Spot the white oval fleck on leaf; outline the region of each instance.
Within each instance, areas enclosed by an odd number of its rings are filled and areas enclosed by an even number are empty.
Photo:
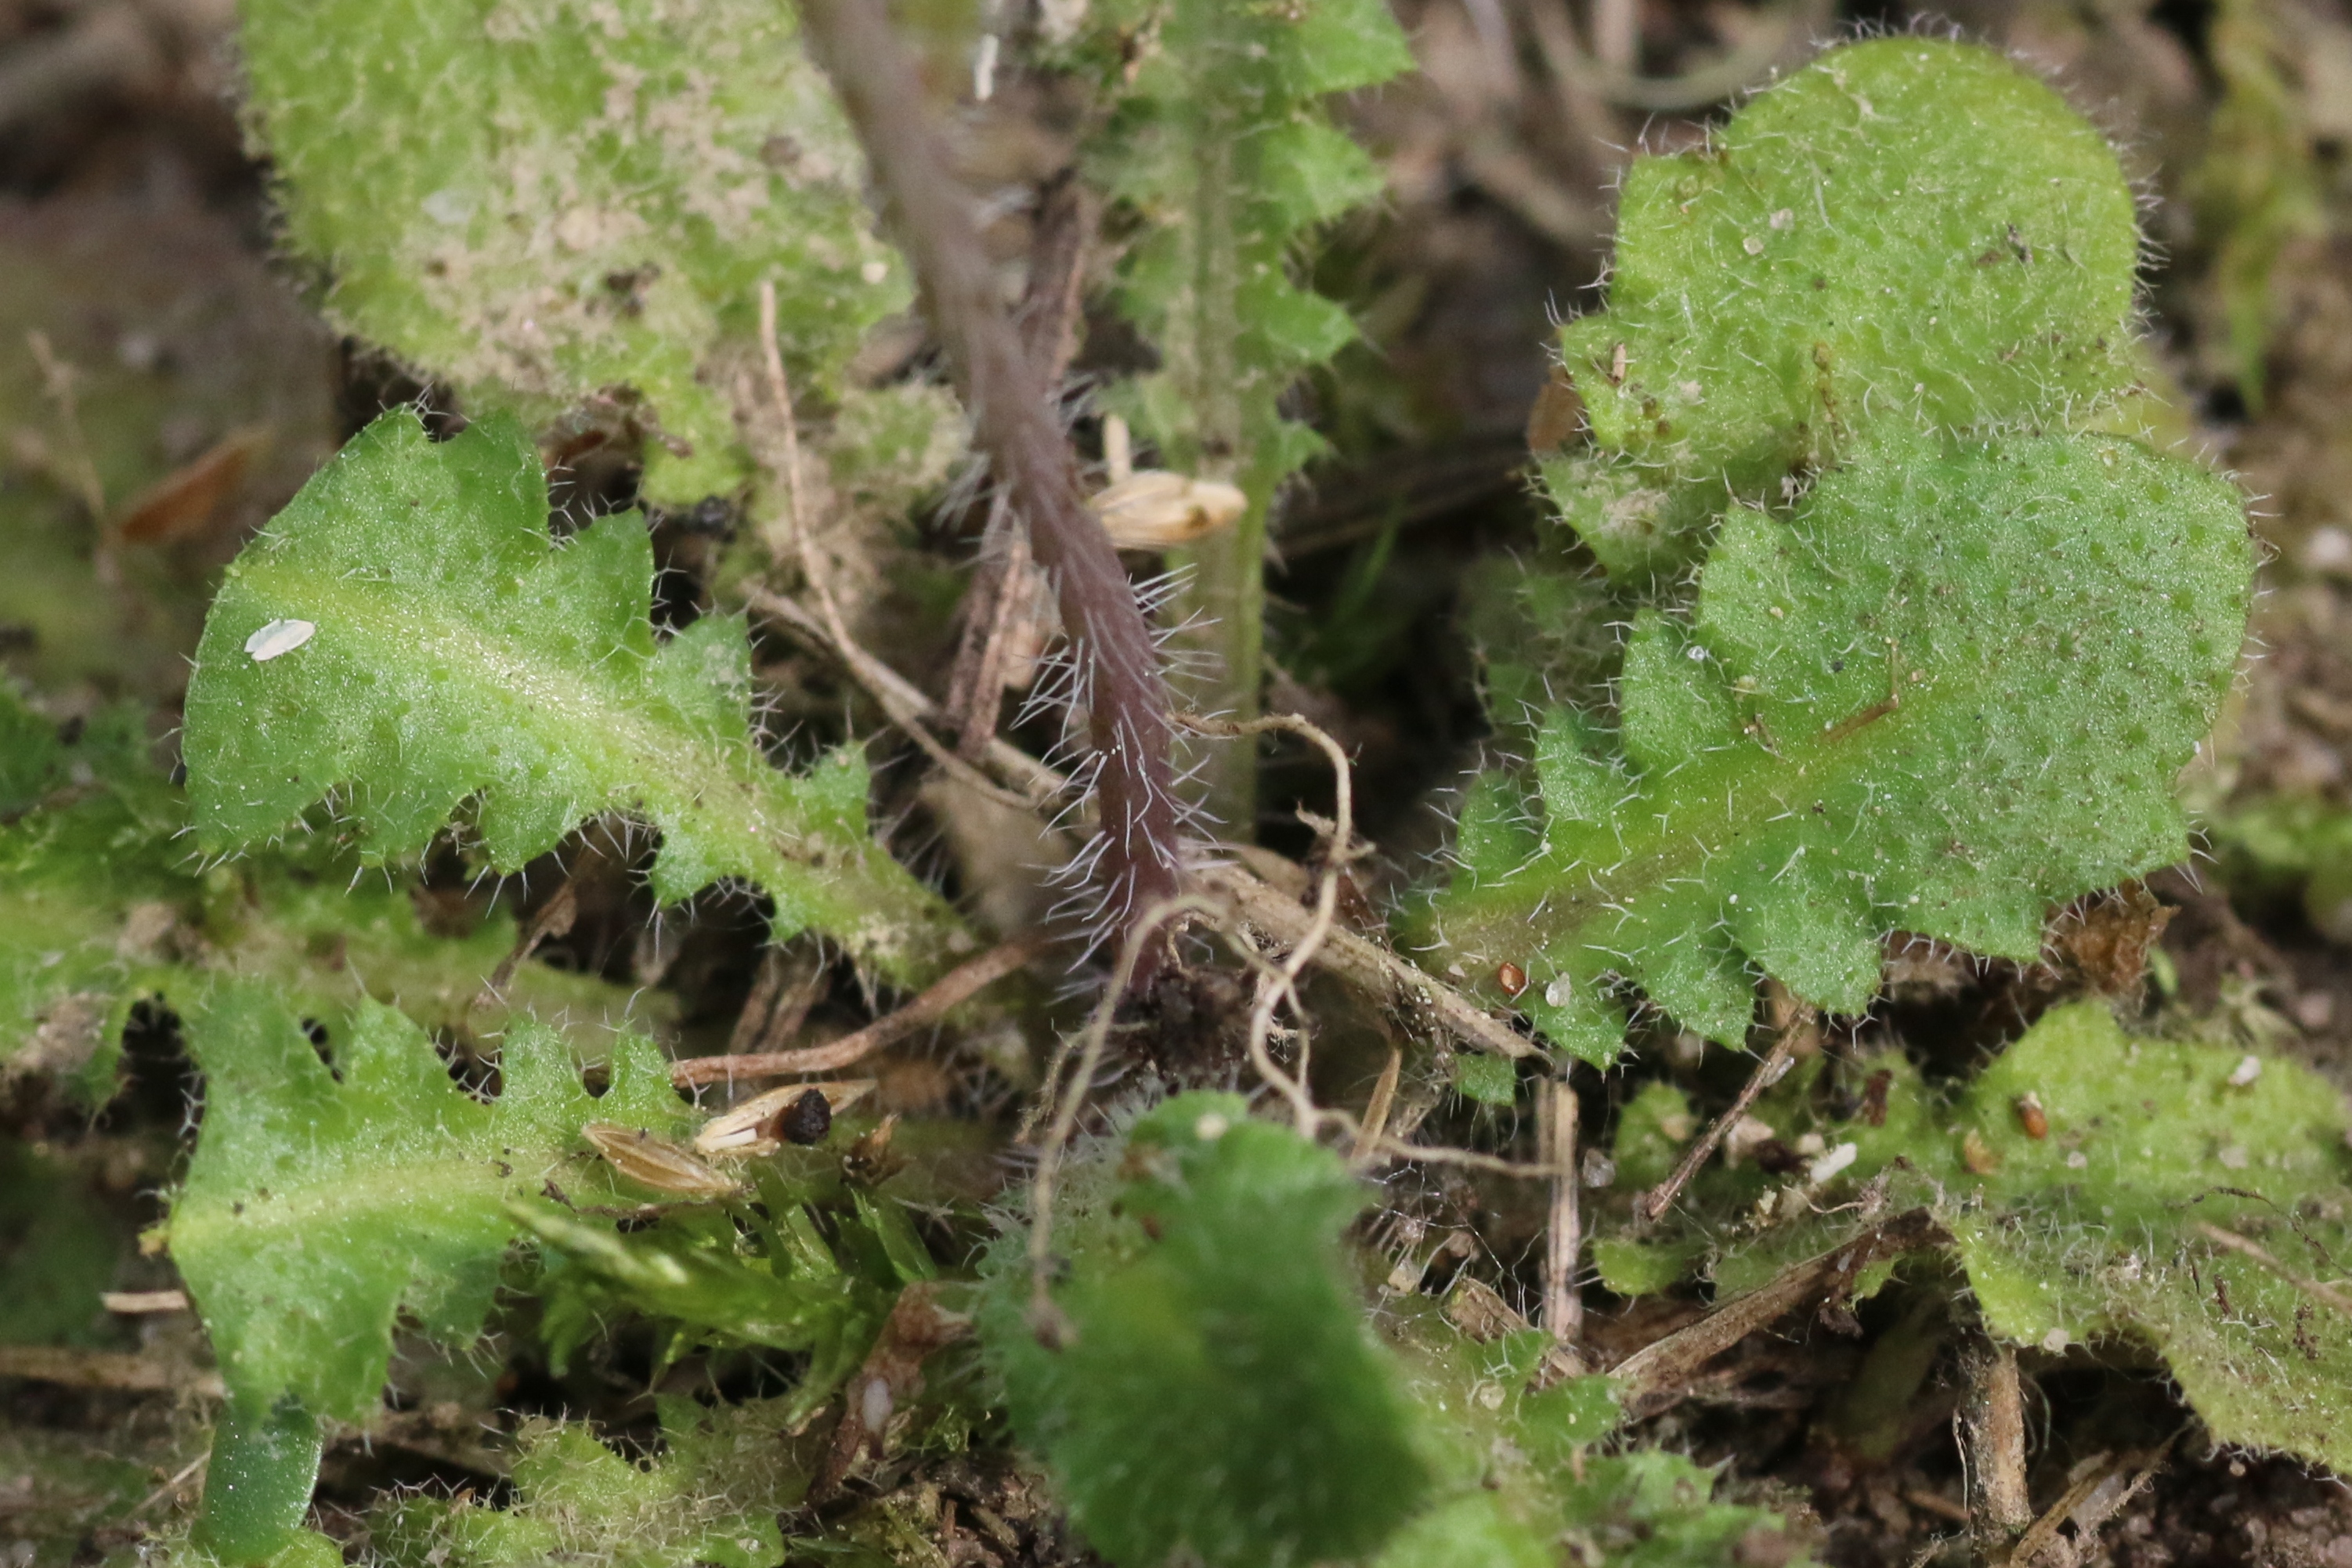
[[[279,618],[268,622],[249,636],[244,646],[247,652],[256,662],[266,662],[299,648],[311,639],[317,629],[315,624],[306,620]]]

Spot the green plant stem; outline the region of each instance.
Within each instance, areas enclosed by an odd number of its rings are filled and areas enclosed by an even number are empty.
[[[1211,661],[1188,695],[1197,710],[1245,724],[1260,716],[1263,656],[1264,558],[1267,498],[1254,479],[1234,347],[1240,331],[1237,240],[1233,205],[1234,163],[1232,118],[1212,99],[1194,137],[1194,292],[1187,401],[1198,418],[1191,450],[1172,454],[1177,465],[1209,479],[1243,482],[1250,502],[1234,527],[1171,557],[1171,565],[1192,575],[1175,607],[1178,624],[1198,623],[1188,640]],[[1202,789],[1201,803],[1231,837],[1245,843],[1254,838],[1257,745],[1254,738],[1219,743],[1194,742]]]
[[[215,1432],[196,1542],[226,1563],[255,1563],[271,1557],[291,1540],[308,1507],[322,1447],[322,1436],[313,1416],[298,1402],[289,1398],[257,1417],[233,1403],[224,1408]]]

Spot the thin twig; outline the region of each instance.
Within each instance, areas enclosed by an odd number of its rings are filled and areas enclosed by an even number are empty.
[[[0,1344],[0,1378],[20,1378],[77,1387],[142,1392],[187,1391],[206,1398],[224,1397],[226,1386],[218,1373],[194,1369],[176,1360],[134,1352],[86,1350],[56,1346]]]
[[[573,885],[568,879],[531,921],[468,1003],[467,1010],[499,1005],[519,968],[548,940],[567,935],[576,921],[579,904]]]
[[[2031,1568],[2052,1547],[2063,1543],[2058,1531],[2071,1519],[2077,1525],[2071,1550],[2060,1562],[2079,1561],[2083,1545],[2135,1496],[2144,1489],[2162,1465],[2180,1434],[2178,1429],[2162,1444],[2146,1455],[2126,1457],[2091,1468],[2074,1481],[2061,1498],[2034,1522],[2006,1558],[2011,1568]],[[2111,1484],[2128,1468],[2134,1472],[2128,1484],[2115,1489]]]
[[[1538,5],[1535,14],[1537,40],[1551,70],[1596,98],[1623,107],[1666,113],[1689,111],[1733,96],[1765,76],[1776,63],[1803,48],[1832,17],[1831,0],[1781,0],[1767,10],[1750,40],[1694,70],[1674,77],[1649,77],[1584,54],[1561,5]]]
[[[131,1509],[124,1517],[128,1519],[136,1518],[184,1485],[207,1468],[212,1453],[207,1447]]]
[[[910,682],[855,643],[839,640],[819,615],[795,600],[754,586],[745,592],[745,605],[754,614],[793,631],[835,657],[889,714],[905,713],[901,725],[939,722],[940,711],[936,704]],[[1003,796],[985,777],[976,784],[985,794],[1024,810],[1049,808],[1074,792],[1073,781],[1001,738],[990,741],[980,762],[989,773],[1016,793]],[[955,774],[961,781],[968,777],[969,768]]]
[[[1583,1305],[1575,1279],[1581,1242],[1578,1184],[1578,1142],[1580,1107],[1574,1089],[1564,1079],[1548,1079],[1538,1085],[1538,1124],[1543,1161],[1553,1168],[1543,1277],[1543,1325],[1558,1343],[1572,1347],[1580,1336]]]
[[[1047,938],[1034,932],[1003,943],[951,970],[900,1009],[842,1038],[822,1046],[786,1050],[687,1058],[672,1065],[672,1082],[678,1088],[750,1078],[839,1070],[931,1024],[974,994],[1027,964],[1046,951]]]
[[[1684,1157],[1671,1174],[1641,1200],[1637,1209],[1641,1217],[1651,1224],[1661,1218],[1733,1126],[1744,1117],[1763,1091],[1783,1077],[1801,1037],[1812,1028],[1813,1011],[1776,987],[1774,1001],[1776,1037],[1772,1049],[1752,1072],[1730,1108],[1712,1123]]]
[[[1059,1343],[1055,1329],[1061,1320],[1052,1302],[1048,1282],[1052,1268],[1050,1241],[1054,1197],[1063,1155],[1105,1051],[1113,1017],[1150,945],[1169,923],[1188,912],[1215,918],[1223,912],[1210,900],[1188,894],[1157,903],[1131,926],[1122,942],[1112,984],[1102,993],[1087,1022],[1076,1067],[1066,1088],[1057,1091],[1055,1073],[1050,1071],[1040,1093],[1055,1104],[1055,1111],[1038,1152],[1037,1169],[1031,1184],[1031,1223],[1027,1251],[1032,1278],[1032,1326],[1044,1337]]]
[[[872,679],[868,672],[882,662],[862,648],[849,633],[815,545],[804,506],[801,456],[792,396],[776,335],[775,293],[772,282],[762,279],[759,294],[764,370],[782,436],[789,530],[804,578],[818,604],[825,630],[850,672],[883,709],[886,715],[942,770],[984,795],[1018,809],[1028,804],[1008,795],[970,764],[942,746],[886,686]]]
[[[1328,732],[1297,714],[1276,714],[1240,722],[1187,713],[1175,716],[1177,725],[1198,733],[1230,738],[1252,737],[1276,729],[1300,735],[1322,750],[1333,771],[1335,784],[1335,825],[1318,881],[1316,904],[1309,922],[1274,974],[1261,976],[1249,1026],[1248,1050],[1255,1069],[1290,1100],[1300,1135],[1312,1139],[1319,1120],[1307,1084],[1303,1043],[1299,1074],[1295,1079],[1276,1066],[1268,1047],[1274,1010],[1286,997],[1304,1029],[1307,1019],[1296,992],[1296,981],[1327,940],[1335,921],[1339,878],[1353,852],[1352,776],[1346,752]]]
[[[1329,929],[1316,957],[1321,966],[1369,994],[1393,1002],[1418,1003],[1438,1023],[1465,1045],[1513,1058],[1540,1054],[1534,1041],[1510,1028],[1467,997],[1384,947],[1340,926]],[[1212,865],[1196,869],[1196,881],[1231,900],[1237,914],[1277,942],[1294,943],[1305,935],[1311,923],[1311,913],[1296,900],[1239,866]]]
[[[1621,1385],[1625,1410],[1635,1419],[1654,1415],[1675,1403],[1692,1376],[1717,1355],[1805,1302],[1850,1291],[1863,1269],[1887,1258],[1950,1242],[1950,1237],[1928,1209],[1918,1208],[1891,1218],[1835,1249],[1790,1268],[1766,1285],[1716,1308],[1709,1315],[1648,1345],[1610,1370],[1610,1376]]]
[[[808,0],[799,8],[808,37],[831,76],[896,220],[981,446],[1028,528],[1034,555],[1056,583],[1062,619],[1084,682],[1091,744],[1102,765],[1096,787],[1113,929],[1138,930],[1140,916],[1178,895],[1180,834],[1171,763],[1167,696],[1150,630],[1108,536],[1084,503],[1075,452],[1048,404],[1049,386],[1009,321],[966,194],[951,176],[914,59],[892,31],[886,8],[866,0]],[[1141,954],[1130,978],[1149,977],[1163,955]]]

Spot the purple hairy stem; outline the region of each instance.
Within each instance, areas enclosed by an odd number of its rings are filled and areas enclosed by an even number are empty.
[[[1062,620],[1073,646],[1099,768],[1096,784],[1100,829],[1108,839],[1101,864],[1115,934],[1179,890],[1178,816],[1171,786],[1169,704],[1153,639],[1115,547],[1083,500],[1075,452],[1051,408],[1045,376],[1023,343],[1003,304],[964,192],[950,174],[913,58],[891,29],[882,0],[802,0],[803,22],[863,144],[918,279],[992,470],[1028,529],[1032,552],[1055,583]]]

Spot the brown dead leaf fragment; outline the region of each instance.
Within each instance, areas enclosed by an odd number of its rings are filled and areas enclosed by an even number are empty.
[[[119,514],[114,524],[118,538],[135,544],[167,544],[200,535],[211,528],[226,502],[237,492],[255,459],[268,449],[273,435],[268,426],[254,425],[239,428],[133,499]]]
[[[845,1387],[844,1409],[820,1476],[809,1497],[818,1503],[836,1494],[845,1479],[861,1462],[881,1455],[891,1418],[922,1390],[922,1364],[930,1354],[971,1334],[971,1319],[940,1307],[938,1284],[923,1280],[908,1286],[893,1306],[863,1364]]]
[[[2067,907],[2051,920],[2044,934],[2044,960],[2063,976],[2104,995],[2125,996],[2134,994],[2145,980],[2148,952],[2159,941],[2177,910],[2157,899],[2141,882],[2132,880],[2109,892],[2094,895]]]

